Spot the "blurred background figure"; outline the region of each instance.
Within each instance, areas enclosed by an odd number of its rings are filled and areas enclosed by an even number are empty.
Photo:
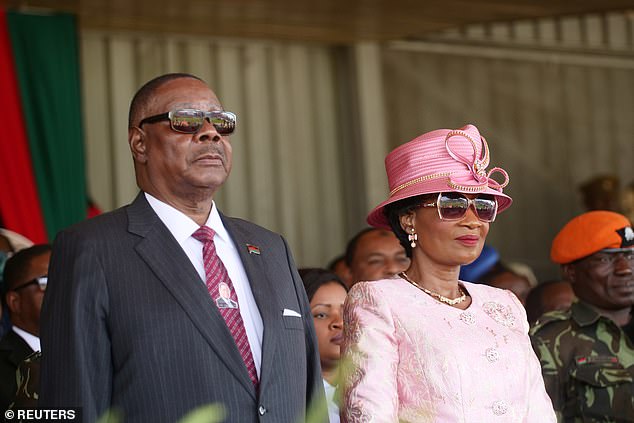
[[[483,275],[484,275],[498,263],[500,256],[496,249],[489,245],[485,245],[481,253],[475,261],[469,264],[461,266],[459,275],[459,279],[464,281],[475,282],[479,281]]]
[[[327,265],[327,269],[338,276],[347,286],[351,286],[351,274],[350,269],[346,261],[345,254],[341,254],[332,259]]]
[[[523,263],[502,261],[497,250],[489,245],[485,245],[479,257],[473,262],[467,265],[461,266],[459,279],[465,281],[484,284],[502,289],[506,289],[514,293],[523,305],[530,290],[537,285],[537,279],[531,268]]]
[[[620,195],[620,183],[618,177],[607,174],[602,175],[598,175],[586,181],[579,186],[579,190],[581,194],[584,207],[586,211],[599,210],[605,210],[621,212]]]
[[[513,270],[509,264],[498,261],[488,272],[481,276],[477,282],[498,288],[511,291],[519,300],[524,306],[526,302],[526,298],[533,286],[531,281],[528,277]]]
[[[565,310],[569,309],[574,299],[574,293],[571,284],[565,280],[551,280],[540,283],[529,292],[525,304],[528,321],[532,325],[546,312],[557,310]]]
[[[1,234],[0,235],[0,292],[4,292],[3,277],[3,271],[5,264],[7,260],[13,253],[13,249],[8,238]],[[6,309],[3,305],[4,301],[0,301],[0,339],[10,327],[10,323]]]
[[[357,233],[349,242],[346,249],[346,262],[350,270],[351,279],[348,288],[360,281],[371,281],[391,278],[408,268],[411,260],[407,257],[405,250],[393,232],[389,230],[377,228],[366,228]]]
[[[0,262],[0,266],[4,267],[4,264],[8,255],[14,251],[12,246],[9,240],[6,236],[1,233],[0,234],[0,253],[2,254],[2,258]],[[2,270],[1,268],[0,271]]]
[[[0,227],[0,293],[4,293],[3,272],[6,261],[16,252],[22,249],[32,246],[33,242],[18,233]],[[3,306],[4,300],[0,301],[0,338],[10,329],[11,325],[8,310]]]
[[[299,272],[304,284],[310,304],[311,312],[313,317],[318,343],[322,373],[328,406],[329,423],[339,423],[339,401],[335,397],[336,389],[339,383],[338,378],[338,366],[340,358],[340,345],[342,340],[343,322],[343,307],[347,293],[347,288],[337,275],[325,269],[313,268],[302,268]]]
[[[40,312],[43,298],[46,287],[51,250],[51,246],[47,244],[33,246],[19,251],[7,260],[4,270],[4,299],[13,327],[0,339],[0,409],[5,410],[12,401],[16,393],[16,371],[20,363],[30,354],[40,350]]]
[[[634,222],[634,181],[629,184],[629,185],[625,187],[622,193],[622,197],[621,199],[622,203],[622,207],[624,215],[631,221],[629,222]]]
[[[27,248],[34,245],[32,241],[20,234],[10,230],[4,228],[0,228],[0,238],[6,239],[1,243],[5,246],[7,241],[11,251],[16,252],[22,249]]]

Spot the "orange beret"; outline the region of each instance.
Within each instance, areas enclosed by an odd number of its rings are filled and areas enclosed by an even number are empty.
[[[552,244],[550,256],[555,263],[566,264],[593,254],[603,249],[614,248],[625,248],[634,246],[634,232],[628,219],[621,214],[609,211],[590,211],[574,218],[567,223],[555,237]]]

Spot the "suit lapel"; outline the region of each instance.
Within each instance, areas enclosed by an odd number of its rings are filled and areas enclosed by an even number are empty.
[[[269,252],[265,249],[260,250],[258,240],[253,233],[245,230],[238,220],[228,218],[221,214],[224,225],[233,240],[238,251],[246,272],[252,292],[260,312],[264,327],[262,347],[262,358],[260,380],[261,386],[265,385],[271,378],[271,372],[274,367],[275,355],[279,340],[278,334],[285,329],[282,326],[282,307],[276,294],[276,286],[268,276],[267,267],[267,256]],[[257,250],[259,254],[254,253],[254,246]]]
[[[185,253],[169,231],[149,205],[144,195],[140,193],[128,209],[129,231],[144,238],[136,245],[136,250],[164,286],[176,300],[218,356],[255,398],[255,390],[232,336],[217,308],[210,298],[205,286]]]
[[[12,330],[9,330],[5,335],[0,344],[0,350],[6,350],[8,353],[7,358],[14,366],[18,366],[23,361],[25,357],[32,353],[33,351],[27,342]]]

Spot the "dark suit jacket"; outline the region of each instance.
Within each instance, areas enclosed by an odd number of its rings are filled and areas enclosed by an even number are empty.
[[[91,422],[111,408],[122,410],[125,422],[175,422],[192,409],[210,403],[221,403],[225,408],[227,422],[248,422],[295,423],[304,419],[308,404],[323,397],[319,358],[309,305],[286,242],[281,236],[246,221],[222,216],[223,222],[239,252],[264,324],[260,386],[257,394],[226,324],[208,294],[204,283],[180,246],[140,193],[131,205],[83,222],[60,233],[55,240],[49,272],[49,282],[42,309],[41,328],[42,357],[40,406],[44,408],[79,406],[83,408],[84,422]],[[299,312],[303,317],[282,316],[285,308]],[[250,254],[246,244],[258,246],[261,254]]]
[[[0,341],[0,410],[4,412],[15,397],[17,388],[16,379],[16,372],[20,363],[33,351],[23,338],[16,334],[13,330],[9,330]]]

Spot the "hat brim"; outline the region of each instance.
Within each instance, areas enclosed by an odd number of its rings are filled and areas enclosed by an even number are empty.
[[[512,198],[507,195],[488,186],[480,191],[474,191],[471,189],[458,189],[449,187],[445,178],[432,181],[427,181],[424,186],[414,184],[399,191],[373,209],[367,216],[367,223],[374,227],[391,230],[388,219],[384,211],[385,207],[388,205],[404,199],[418,196],[428,194],[444,192],[457,192],[467,194],[487,194],[495,196],[498,201],[498,213],[500,213],[509,207],[512,203]]]

